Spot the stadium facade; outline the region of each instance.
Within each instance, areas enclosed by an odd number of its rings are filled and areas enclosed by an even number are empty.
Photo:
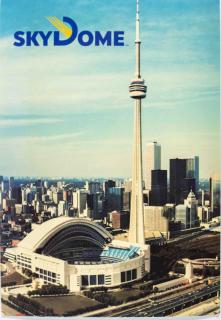
[[[67,286],[73,292],[79,291],[84,288],[101,286],[110,287],[116,287],[122,284],[133,282],[143,278],[146,273],[150,271],[150,257],[149,246],[142,247],[135,243],[130,243],[123,241],[114,240],[111,234],[101,226],[87,219],[83,219],[64,217],[60,217],[46,221],[31,232],[19,243],[17,247],[6,249],[5,255],[9,260],[15,264],[18,270],[27,269],[36,274],[48,284],[59,284]]]

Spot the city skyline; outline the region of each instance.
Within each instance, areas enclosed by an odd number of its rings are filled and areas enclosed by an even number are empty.
[[[20,7],[13,5],[12,1],[3,1],[1,3],[1,31],[0,44],[3,57],[3,71],[0,86],[2,97],[0,104],[0,143],[1,153],[5,155],[1,160],[1,171],[3,175],[20,176],[70,176],[89,177],[109,176],[130,177],[131,165],[133,108],[127,94],[127,89],[134,67],[134,57],[130,54],[132,49],[134,24],[134,0],[129,0],[127,6],[122,2],[116,1],[106,4],[100,1],[56,1],[37,4],[28,7],[26,12],[22,11],[27,1],[23,0]],[[141,1],[143,46],[142,63],[143,73],[148,83],[148,100],[143,105],[143,145],[150,141],[158,141],[162,147],[162,169],[168,169],[170,158],[189,158],[194,155],[200,155],[200,178],[208,178],[214,171],[219,173],[219,73],[218,69],[219,53],[218,47],[219,19],[218,1],[173,1]],[[82,48],[78,47],[56,48],[27,48],[19,50],[12,47],[12,38],[14,31],[25,28],[36,29],[40,27],[47,30],[52,29],[44,17],[50,15],[64,16],[68,15],[76,20],[82,28],[107,30],[121,29],[125,31],[125,42],[127,46],[120,48]],[[78,83],[79,79],[85,83],[86,92],[81,90]],[[111,23],[107,18],[110,14],[113,17]],[[77,92],[72,92],[77,85]]]

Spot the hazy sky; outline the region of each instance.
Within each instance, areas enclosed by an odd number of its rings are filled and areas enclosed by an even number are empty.
[[[75,176],[130,176],[131,166],[133,119],[133,101],[129,98],[128,86],[134,74],[135,0],[16,0],[1,0],[1,22],[0,48],[1,59],[0,72],[0,175]],[[157,140],[162,146],[162,169],[168,169],[170,158],[200,155],[200,177],[208,177],[212,171],[218,172],[219,165],[219,0],[141,0],[142,66],[142,74],[148,86],[147,98],[143,102],[143,149],[145,166],[145,146],[147,142]],[[69,16],[76,21],[80,30],[124,30],[126,47],[81,47],[77,43],[64,47],[31,47],[17,48],[12,45],[14,32],[18,30],[30,30],[55,31],[54,27],[46,20],[46,16],[56,16],[62,20],[62,16]]]

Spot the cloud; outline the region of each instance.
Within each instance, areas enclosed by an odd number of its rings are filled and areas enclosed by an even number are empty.
[[[26,126],[43,125],[54,124],[63,122],[63,120],[61,119],[51,118],[40,118],[36,119],[0,119],[0,127],[9,127],[14,126],[12,127],[19,126]]]
[[[40,143],[55,142],[57,145],[60,141],[60,143],[64,143],[64,141],[70,141],[70,139],[77,138],[83,134],[80,132],[75,132],[75,133],[47,135],[48,136],[10,136],[0,139],[0,144],[4,144],[12,146],[14,144],[16,145],[20,143],[23,145],[27,145],[28,146],[33,144],[34,143]]]

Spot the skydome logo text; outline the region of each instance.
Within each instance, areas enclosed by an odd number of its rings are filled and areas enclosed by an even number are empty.
[[[29,46],[48,46],[51,44],[54,46],[66,46],[71,44],[76,41],[82,46],[89,46],[93,45],[98,46],[124,46],[124,31],[108,31],[104,33],[97,31],[92,32],[87,30],[81,31],[78,30],[78,26],[74,20],[68,17],[63,17],[63,22],[59,19],[55,17],[47,17],[48,21],[59,31],[50,31],[46,32],[40,31],[25,31],[18,31],[14,33],[14,41],[13,45],[17,47]],[[61,35],[62,35],[66,38],[61,40]]]

